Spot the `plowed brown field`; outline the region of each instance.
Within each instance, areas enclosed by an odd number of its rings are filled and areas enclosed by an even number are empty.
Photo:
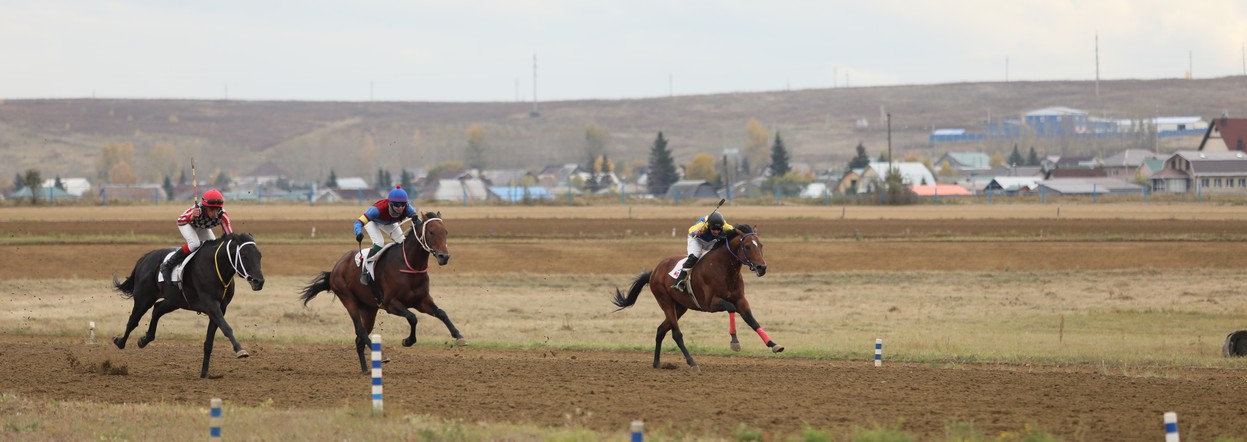
[[[1247,392],[1243,369],[1169,368],[1151,377],[1108,375],[1094,367],[1037,367],[991,364],[930,365],[892,362],[878,369],[863,361],[697,355],[701,371],[650,369],[648,352],[450,348],[418,346],[391,352],[394,361],[385,366],[387,413],[421,413],[473,421],[510,421],[562,426],[576,410],[592,412],[576,421],[597,430],[620,431],[630,420],[643,419],[652,428],[672,428],[727,436],[742,422],[774,434],[798,434],[804,424],[827,429],[904,420],[906,429],[926,439],[942,439],[947,421],[971,421],[989,434],[1018,430],[1030,423],[1074,440],[1155,440],[1163,437],[1161,413],[1177,410],[1186,438],[1205,439],[1218,435],[1246,436]],[[855,270],[1122,269],[1236,268],[1247,253],[1247,222],[1158,218],[1143,220],[1085,219],[870,220],[766,219],[756,221],[767,241],[767,260],[772,273],[813,273]],[[235,360],[219,338],[212,369],[221,379],[200,380],[192,377],[201,355],[199,341],[166,340],[145,349],[82,345],[79,338],[0,335],[0,383],[6,391],[47,399],[111,402],[168,402],[201,405],[209,395],[224,396],[241,405],[258,405],[269,400],[277,407],[331,408],[357,402],[363,377],[352,364],[322,364],[350,356],[343,346],[249,343],[250,359]],[[684,218],[605,219],[449,219],[454,276],[469,278],[476,272],[635,274],[662,256],[679,254],[684,246],[670,231],[684,228]],[[98,223],[8,220],[0,223],[4,235],[13,238],[56,235],[58,239],[0,246],[0,279],[102,278],[126,274],[141,253],[178,242],[169,222],[140,220]],[[327,269],[341,252],[355,247],[345,222],[301,219],[239,221],[234,229],[253,233],[263,247],[265,275],[308,276]],[[96,368],[106,361],[129,367],[127,376],[101,375]],[[116,238],[116,244],[71,240],[88,234]],[[132,235],[168,238],[168,244],[124,239]],[[309,238],[313,226],[321,230],[320,238]]]

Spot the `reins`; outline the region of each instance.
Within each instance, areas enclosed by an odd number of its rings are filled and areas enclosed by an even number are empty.
[[[425,239],[427,236],[427,228],[428,224],[434,221],[443,221],[439,218],[430,218],[421,223],[419,234],[415,234],[413,225],[413,235],[422,248],[428,253],[432,254],[433,250],[427,243]],[[425,269],[414,269],[409,262],[406,253],[406,242],[402,243],[403,251],[403,259],[407,269],[400,269],[400,273],[418,274],[423,273],[427,273],[429,267],[426,261]]]
[[[739,255],[731,249],[730,244],[726,244],[729,253],[740,262],[748,266],[751,270],[755,270],[755,264],[750,261],[744,252],[745,246],[744,240],[750,236],[757,236],[756,232],[751,232],[740,236],[740,253]]]

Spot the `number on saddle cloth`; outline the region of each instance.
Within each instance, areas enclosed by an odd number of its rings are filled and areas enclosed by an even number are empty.
[[[678,278],[680,273],[683,268],[684,263],[688,260],[687,256],[675,262],[674,266],[669,272],[669,276],[673,278]],[[690,275],[692,270],[690,268]]]
[[[172,269],[171,276],[172,282],[180,284],[184,268],[189,261],[197,254],[200,249],[196,249],[184,258],[182,260],[177,266]],[[168,253],[162,260],[162,265],[170,259],[177,251],[176,249]],[[157,272],[157,283],[164,282],[164,277],[162,272]]]

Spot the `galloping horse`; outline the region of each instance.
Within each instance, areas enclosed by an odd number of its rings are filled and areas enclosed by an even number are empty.
[[[181,293],[169,294],[163,293],[157,281],[160,265],[173,248],[154,250],[143,255],[124,282],[118,282],[114,275],[113,285],[126,298],[133,298],[134,304],[123,335],[112,340],[119,349],[124,349],[130,333],[136,328],[141,317],[150,309],[155,308],[146,334],[138,339],[138,344],[141,349],[154,340],[158,321],[165,314],[181,308],[209,315],[209,321],[203,348],[204,353],[200,377],[207,378],[214,338],[218,327],[231,342],[237,358],[250,357],[235,337],[232,329],[223,316],[234,295],[236,285],[232,283],[235,275],[242,276],[250,285],[253,291],[260,291],[265,283],[261,267],[261,254],[252,236],[246,233],[232,233],[218,239],[205,242],[185,264],[181,280],[182,288]]]
[[[406,318],[410,326],[410,334],[401,344],[410,348],[416,341],[417,317],[408,309],[412,308],[441,320],[449,330],[457,345],[466,345],[466,341],[451,321],[445,311],[437,307],[430,294],[428,272],[430,255],[436,258],[439,265],[446,265],[450,258],[446,245],[448,232],[439,212],[429,212],[421,215],[419,225],[413,222],[402,243],[383,250],[376,263],[372,284],[366,286],[359,283],[360,269],[355,262],[358,250],[348,251],[338,260],[330,272],[322,272],[305,287],[300,298],[306,306],[320,291],[333,291],[349,313],[356,333],[356,348],[362,372],[368,373],[369,369],[365,362],[364,350],[370,343],[369,336],[374,327],[378,306],[376,299],[380,298],[387,313]],[[381,296],[375,296],[377,290]]]
[[[784,348],[772,341],[753,316],[748,300],[744,297],[744,285],[741,273],[742,265],[746,266],[759,277],[765,275],[767,267],[763,254],[763,245],[758,235],[750,225],[741,224],[727,234],[727,240],[719,242],[698,261],[689,276],[690,294],[671,289],[674,279],[670,272],[675,268],[682,257],[674,256],[661,260],[654,270],[641,273],[634,280],[626,296],[617,289],[612,301],[621,310],[635,304],[643,287],[648,284],[665,316],[657,331],[653,363],[654,368],[658,368],[663,340],[669,330],[689,366],[696,368],[696,364],[685,346],[677,320],[688,310],[711,312],[728,311],[730,316],[733,349],[740,349],[735,334],[735,313],[739,312],[748,325],[758,334],[766,345],[775,353],[782,352]]]

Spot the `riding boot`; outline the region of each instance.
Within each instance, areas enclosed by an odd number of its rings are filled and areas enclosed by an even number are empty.
[[[686,260],[679,274],[676,278],[676,281],[671,288],[678,291],[687,292],[688,290],[688,285],[687,276],[699,259],[696,255],[690,254]]]
[[[185,259],[188,254],[182,248],[178,248],[169,259],[162,263],[160,270],[166,283],[173,283],[171,276],[172,270],[180,264],[183,259]]]
[[[676,290],[683,292],[686,291],[687,280],[686,280],[688,269],[686,268],[681,270],[679,274],[675,279],[675,283],[671,287],[671,289]]]
[[[381,249],[381,247],[375,245],[370,248],[367,254],[361,263],[361,270],[360,283],[363,285],[368,285],[373,281],[372,277],[368,271],[368,266],[370,262],[374,262],[378,258],[378,253]]]

